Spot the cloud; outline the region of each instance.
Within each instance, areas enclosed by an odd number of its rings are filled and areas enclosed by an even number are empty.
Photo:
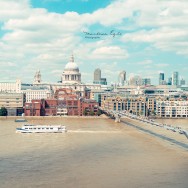
[[[188,51],[186,50],[188,46],[187,42],[188,38],[188,25],[187,21],[188,13],[188,9],[185,7],[188,7],[188,1],[183,0],[181,1],[166,1],[150,0],[147,4],[147,0],[141,5],[136,5],[133,10],[137,8],[140,12],[140,16],[136,17],[135,21],[137,28],[135,31],[127,33],[121,38],[123,42],[146,43],[151,43],[154,47],[159,49],[163,51],[172,51],[178,54],[188,55]],[[148,29],[142,29],[146,27]]]
[[[104,46],[99,48],[98,48],[93,51],[92,54],[94,58],[99,58],[114,59],[123,59],[128,58],[128,52],[126,50],[122,49],[118,46]]]
[[[16,0],[18,1],[12,0],[1,0],[0,3],[0,22],[10,20],[8,19],[17,18],[24,18],[28,16],[30,11],[30,9],[29,0]]]
[[[10,62],[20,67],[20,70],[15,70],[19,74],[20,71],[28,70],[28,76],[34,69],[42,67],[46,74],[51,74],[49,68],[56,70],[63,69],[69,58],[70,53],[74,51],[77,56],[77,61],[84,70],[82,71],[87,72],[85,64],[89,62],[93,67],[101,65],[103,61],[105,66],[112,65],[113,69],[110,67],[104,68],[106,74],[113,75],[113,70],[117,71],[125,64],[124,60],[131,57],[140,55],[137,60],[137,65],[142,65],[146,68],[162,66],[167,68],[168,64],[157,64],[151,59],[154,57],[156,48],[166,52],[171,51],[181,55],[188,56],[188,24],[187,20],[188,12],[188,1],[184,0],[178,1],[143,0],[145,1],[131,0],[120,0],[114,1],[104,8],[101,8],[91,13],[80,14],[76,12],[66,12],[62,14],[58,13],[50,12],[43,8],[33,8],[29,0],[0,0],[0,20],[1,24],[0,37],[0,67],[9,68],[2,62]],[[115,39],[107,38],[96,41],[84,39],[82,31],[85,30],[90,31],[99,29],[103,31],[117,30],[117,28],[121,28],[124,35]],[[151,49],[150,53],[141,50],[137,46],[144,45]],[[140,56],[141,51],[144,55]],[[113,62],[117,62],[116,66]]]

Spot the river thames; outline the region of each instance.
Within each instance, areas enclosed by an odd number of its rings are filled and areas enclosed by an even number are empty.
[[[46,134],[27,134],[15,133],[16,127],[20,127],[23,123],[17,123],[12,119],[0,119],[0,188],[28,188],[32,187],[51,188],[115,188],[113,187],[122,188],[128,187],[131,188],[153,188],[157,187],[164,188],[188,188],[188,151],[172,145],[164,141],[160,141],[150,135],[145,134],[133,128],[120,123],[116,123],[112,120],[103,118],[41,118],[29,120],[26,124],[62,124],[67,126],[68,133]]]

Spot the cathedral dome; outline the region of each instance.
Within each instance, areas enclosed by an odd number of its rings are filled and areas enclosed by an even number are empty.
[[[67,71],[79,71],[79,69],[78,65],[74,62],[74,59],[73,54],[70,59],[70,62],[67,63],[64,70]]]
[[[69,62],[66,65],[62,75],[62,83],[67,84],[80,84],[81,82],[81,73],[79,73],[79,69],[78,65],[74,62],[74,58],[73,55],[72,55]]]
[[[66,70],[79,70],[78,65],[75,63],[68,62],[70,63],[66,64],[65,69]]]

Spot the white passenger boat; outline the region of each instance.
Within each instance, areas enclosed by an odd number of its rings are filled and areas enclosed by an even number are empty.
[[[66,126],[58,125],[34,125],[26,124],[28,125],[24,125],[20,128],[16,128],[16,132],[23,133],[62,133],[67,131],[66,128]]]
[[[25,119],[15,119],[15,122],[27,122],[27,120]]]

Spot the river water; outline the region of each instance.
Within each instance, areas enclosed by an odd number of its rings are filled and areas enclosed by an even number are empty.
[[[165,124],[174,126],[175,127],[182,127],[180,128],[184,129],[188,130],[188,119],[156,119],[157,122]]]
[[[123,124],[117,124],[109,119],[105,119],[63,118],[52,118],[54,119],[45,118],[43,119],[34,119],[27,122],[33,124],[62,124],[67,126],[68,132],[55,134],[27,134],[15,133],[16,127],[20,127],[23,123],[15,123],[13,119],[0,120],[0,188],[31,188],[35,187],[44,188],[109,188],[127,188],[153,188],[157,187],[164,188],[188,188],[188,152],[180,148],[174,147],[165,143],[164,144],[149,136]]]

